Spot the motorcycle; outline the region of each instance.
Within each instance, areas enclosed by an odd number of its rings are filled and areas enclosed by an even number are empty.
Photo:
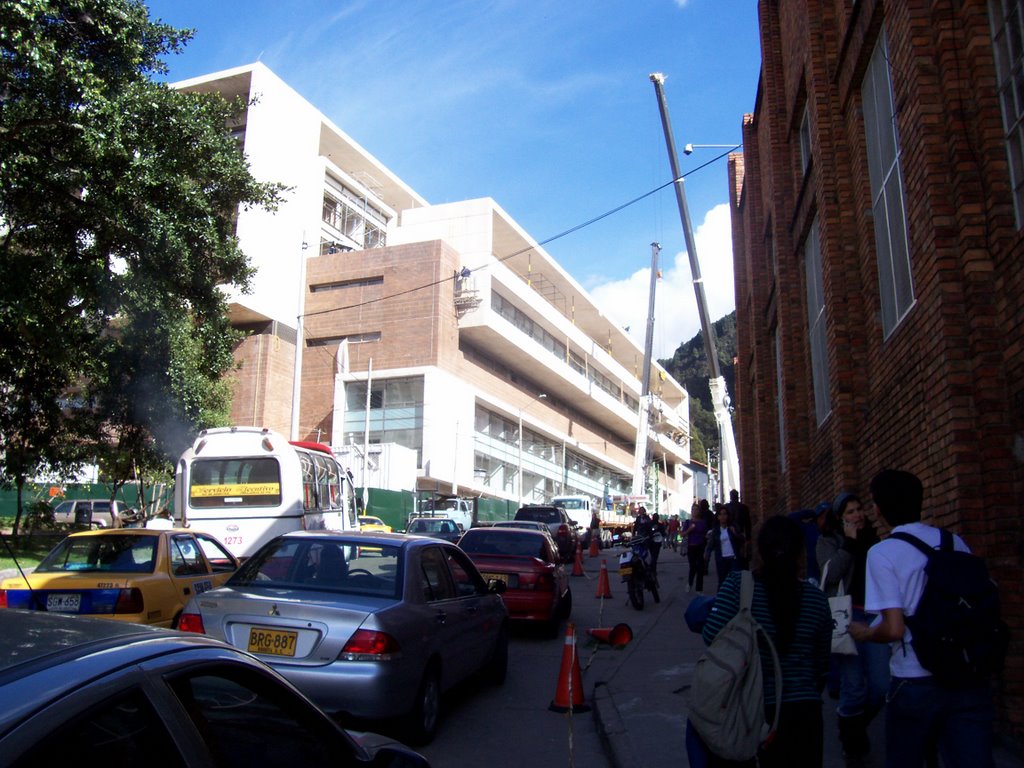
[[[645,589],[650,591],[655,603],[660,603],[659,585],[656,572],[652,565],[650,551],[648,545],[649,540],[645,537],[634,537],[629,544],[629,548],[619,556],[619,573],[623,583],[627,584],[627,590],[630,603],[638,610],[643,610],[645,598],[644,593]]]

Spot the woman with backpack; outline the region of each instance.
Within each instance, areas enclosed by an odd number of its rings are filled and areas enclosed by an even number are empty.
[[[756,760],[760,768],[821,768],[823,757],[823,723],[821,693],[827,671],[831,644],[832,618],[827,599],[819,588],[799,577],[806,548],[799,524],[782,515],[764,521],[757,538],[757,550],[762,565],[754,574],[751,613],[772,641],[781,667],[782,691],[777,731],[759,751]],[[739,610],[742,570],[730,574],[721,585],[702,633],[704,641],[709,645]],[[762,639],[759,649],[762,670],[766,720],[771,723],[775,714],[775,689],[774,664],[770,648]],[[711,755],[710,766],[737,765],[754,765],[754,759],[741,763],[730,763]]]
[[[869,549],[880,540],[877,533],[865,516],[859,496],[844,492],[837,496],[826,516],[821,535],[816,544],[816,556],[823,578],[822,588],[828,596],[836,596],[840,591],[851,596],[853,611],[851,620],[870,624],[876,615],[864,612],[866,562]],[[837,711],[839,737],[845,756],[860,757],[871,751],[867,730],[874,716],[882,709],[889,684],[889,647],[883,644],[858,642],[854,655],[833,655],[839,674],[839,700]]]

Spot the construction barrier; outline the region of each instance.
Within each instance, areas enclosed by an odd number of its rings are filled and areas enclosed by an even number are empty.
[[[599,540],[600,538],[598,531],[591,531],[589,549],[589,557],[593,558],[599,556],[600,550]]]
[[[582,557],[582,547],[578,542],[577,545],[574,563],[571,576],[584,576],[585,574]]]

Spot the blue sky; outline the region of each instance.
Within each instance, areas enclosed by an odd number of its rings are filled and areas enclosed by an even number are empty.
[[[753,111],[760,63],[755,0],[449,0],[151,0],[150,16],[196,32],[184,53],[168,60],[171,82],[260,60],[432,204],[491,196],[540,243],[648,193],[672,179],[650,72],[665,73],[665,89],[712,319],[734,309],[726,163],[724,158],[699,169],[725,150],[708,148],[682,155],[684,144],[739,144],[743,114]],[[662,245],[655,317],[655,356],[665,357],[700,330],[674,192],[669,186],[622,211],[546,245],[546,250],[642,344],[647,312],[651,242]]]

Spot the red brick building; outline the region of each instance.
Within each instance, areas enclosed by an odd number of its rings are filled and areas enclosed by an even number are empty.
[[[762,66],[754,113],[744,118],[744,151],[730,159],[739,351],[736,372],[736,422],[745,500],[762,516],[809,507],[846,489],[866,493],[870,478],[882,468],[908,468],[924,480],[927,521],[951,528],[987,559],[1001,589],[1014,638],[1000,693],[1001,725],[1019,743],[1024,735],[1024,620],[1022,500],[1024,485],[1024,167],[1022,9],[1020,0],[790,0],[759,0]]]

